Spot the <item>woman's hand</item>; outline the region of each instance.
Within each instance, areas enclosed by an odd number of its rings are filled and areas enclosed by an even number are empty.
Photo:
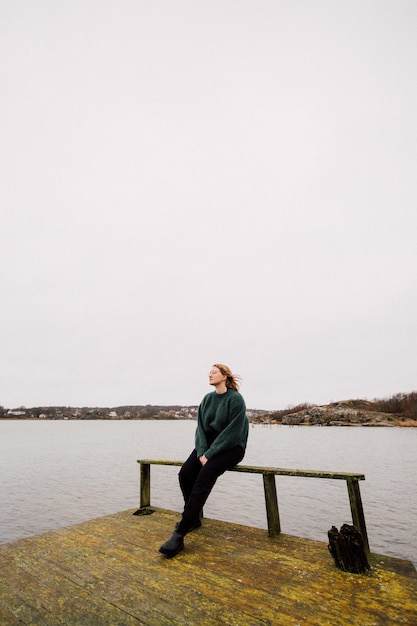
[[[203,454],[200,458],[199,456],[199,460],[203,467],[207,462],[208,460]]]

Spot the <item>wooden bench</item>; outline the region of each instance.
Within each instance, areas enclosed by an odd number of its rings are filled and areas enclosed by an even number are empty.
[[[288,469],[269,467],[238,465],[228,471],[240,472],[252,474],[262,474],[263,480],[266,510],[269,536],[275,536],[281,532],[275,476],[287,476],[311,478],[337,479],[346,481],[349,499],[353,525],[361,533],[366,551],[369,554],[369,545],[365,520],[360,491],[359,480],[366,480],[363,474],[323,471]],[[151,482],[150,465],[182,466],[183,462],[168,460],[138,460],[140,467],[140,511],[145,512],[150,505]]]

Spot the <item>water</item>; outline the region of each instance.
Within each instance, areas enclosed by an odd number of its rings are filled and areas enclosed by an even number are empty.
[[[139,458],[183,460],[193,446],[195,421],[6,421],[0,421],[0,544],[107,514],[139,506]],[[417,564],[417,501],[415,483],[417,472],[417,430],[410,428],[347,428],[265,426],[255,425],[250,428],[245,464],[362,473],[367,477],[360,484],[371,551],[408,559]],[[352,522],[345,481],[287,477],[276,477],[282,532],[326,541],[329,528]],[[205,508],[205,516],[263,528],[267,527],[261,475],[228,473],[220,478]],[[182,502],[177,479],[178,468],[152,466],[151,501],[153,505],[180,511]]]

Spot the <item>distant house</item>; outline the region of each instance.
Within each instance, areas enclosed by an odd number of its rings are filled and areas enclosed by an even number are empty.
[[[26,412],[21,410],[9,410],[7,414],[10,415],[18,417],[27,415],[26,414]]]

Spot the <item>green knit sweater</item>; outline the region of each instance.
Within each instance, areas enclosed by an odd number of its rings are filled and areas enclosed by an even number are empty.
[[[244,400],[240,393],[228,387],[226,392],[222,394],[212,392],[206,395],[199,406],[195,439],[195,446],[198,457],[205,455],[209,459],[219,453],[239,445],[245,450],[248,436],[248,419],[246,413],[246,408]]]

